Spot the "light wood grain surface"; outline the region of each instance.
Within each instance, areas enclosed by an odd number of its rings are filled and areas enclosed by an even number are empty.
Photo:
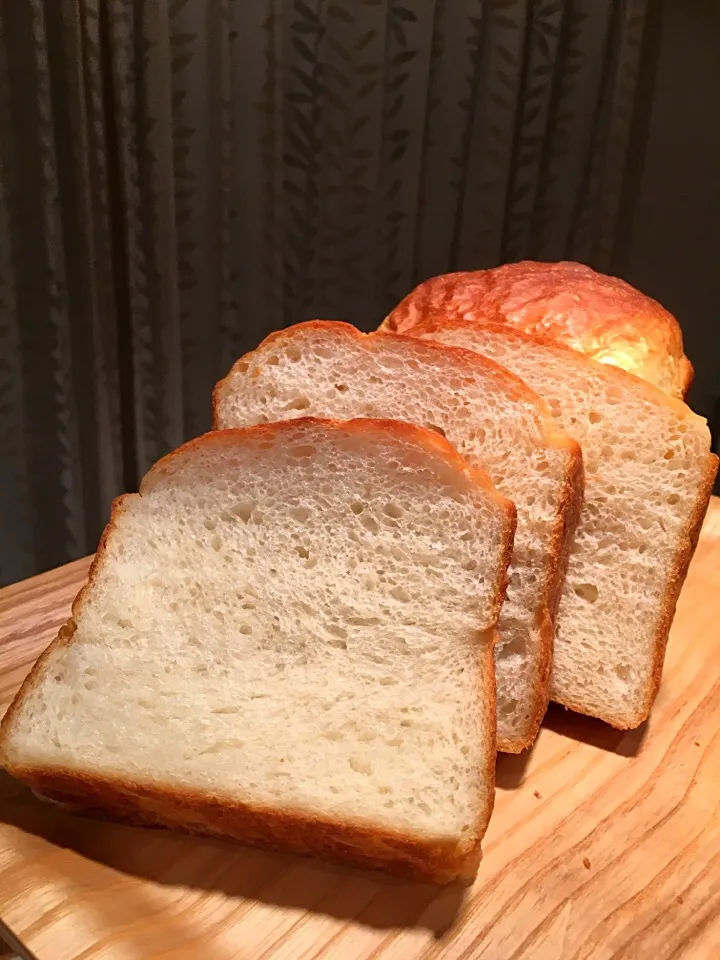
[[[527,756],[499,758],[497,800],[477,881],[471,889],[433,889],[310,860],[255,851],[232,844],[82,820],[42,804],[7,776],[0,780],[0,917],[41,960],[140,960],[164,958],[309,960],[313,958],[437,958],[503,960],[611,960],[709,960],[720,957],[720,500],[712,504],[673,626],[662,687],[649,724],[637,732],[623,733],[552,707],[535,748]],[[86,574],[87,560],[0,591],[0,712],[69,611],[70,602]]]

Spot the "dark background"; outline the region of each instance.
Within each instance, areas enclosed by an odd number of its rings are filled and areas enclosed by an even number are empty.
[[[421,0],[222,0],[127,0],[0,0],[0,583],[19,579],[94,550],[113,495],[132,489],[153,460],[210,425],[210,390],[234,360],[272,329],[315,316],[348,320],[369,331],[416,282],[432,274],[522,259],[576,259],[625,278],[666,305],[680,320],[697,377],[689,402],[720,431],[720,283],[717,265],[720,249],[720,6],[713,0]]]
[[[720,189],[720,5],[710,0],[666,2],[657,26],[663,26],[647,66],[647,116],[637,126],[637,167],[629,181],[627,202],[629,215],[626,233],[618,244],[613,270],[663,303],[682,323],[686,352],[695,366],[696,376],[689,399],[690,406],[710,420],[716,452],[720,436]]]

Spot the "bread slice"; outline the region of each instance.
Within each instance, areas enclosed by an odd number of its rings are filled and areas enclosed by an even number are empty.
[[[390,334],[362,334],[348,324],[315,320],[270,335],[257,350],[240,359],[214,392],[215,426],[226,428],[307,415],[345,418],[360,416],[392,417],[431,428],[445,435],[471,464],[485,468],[499,490],[516,504],[518,519],[507,597],[500,616],[496,663],[499,749],[517,753],[533,741],[547,706],[553,635],[553,620],[581,498],[582,466],[579,445],[557,431],[544,405],[524,384],[494,363],[467,352]]]
[[[676,604],[697,540],[718,467],[718,458],[710,452],[710,435],[705,421],[686,406],[630,373],[595,361],[551,341],[510,331],[505,327],[456,321],[432,323],[416,328],[417,335],[481,352],[518,374],[547,401],[559,425],[582,444],[586,474],[585,501],[571,552],[566,582],[558,612],[551,696],[576,711],[598,717],[619,728],[635,728],[647,718],[660,682],[666,644]]]
[[[382,329],[408,333],[415,325],[428,321],[456,319],[471,322],[505,324],[524,333],[549,337],[604,363],[615,365],[647,380],[672,396],[684,398],[692,382],[693,368],[683,349],[682,331],[675,317],[654,300],[620,279],[597,272],[587,265],[569,261],[553,262],[521,261],[483,270],[451,273],[427,279],[407,295],[383,322]]]
[[[440,436],[408,425],[361,419],[348,423],[306,420],[209,434],[190,442],[152,467],[137,494],[117,500],[86,585],[74,603],[72,618],[36,665],[4,720],[0,737],[0,760],[9,771],[52,800],[100,810],[121,819],[234,837],[243,841],[382,867],[441,882],[472,871],[493,803],[495,740],[492,646],[513,535],[514,508]]]

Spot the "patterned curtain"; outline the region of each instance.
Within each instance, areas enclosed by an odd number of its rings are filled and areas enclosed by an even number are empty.
[[[113,496],[135,486],[153,460],[210,424],[210,389],[235,358],[273,329],[310,317],[341,318],[370,330],[409,288],[427,275],[523,258],[574,258],[608,269],[618,240],[622,207],[642,116],[641,75],[659,6],[646,0],[286,0],[0,0],[0,477],[2,500],[0,579],[7,583],[93,550]]]

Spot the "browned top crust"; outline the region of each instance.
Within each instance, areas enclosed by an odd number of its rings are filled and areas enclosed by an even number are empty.
[[[684,397],[692,381],[693,367],[683,351],[682,334],[677,320],[656,301],[642,293],[621,279],[598,273],[586,265],[568,261],[550,263],[523,261],[486,270],[459,272],[434,277],[422,283],[403,299],[382,323],[382,328],[394,332],[409,332],[420,323],[435,320],[457,320],[505,324],[528,334],[548,336],[596,360],[625,369],[648,381],[673,397]]]

